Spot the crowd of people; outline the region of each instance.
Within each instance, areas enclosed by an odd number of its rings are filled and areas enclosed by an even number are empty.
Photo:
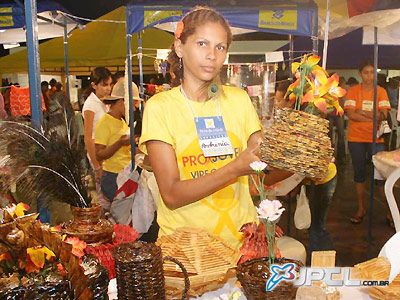
[[[185,226],[204,227],[211,233],[216,234],[232,245],[239,247],[241,239],[239,228],[247,222],[257,222],[257,215],[248,185],[248,175],[253,173],[249,163],[260,160],[257,155],[262,135],[262,126],[250,99],[244,90],[219,84],[219,75],[232,40],[230,28],[225,19],[214,10],[207,8],[195,8],[184,17],[168,58],[172,75],[171,90],[156,94],[147,101],[143,112],[136,105],[135,112],[138,120],[143,113],[143,123],[137,133],[141,135],[138,146],[140,151],[148,156],[160,192],[158,201],[157,222],[160,228],[159,235],[171,234],[175,229]],[[99,203],[107,213],[117,190],[116,177],[131,160],[131,153],[128,126],[125,121],[125,83],[123,74],[114,77],[106,67],[96,67],[90,77],[90,90],[82,108],[84,123],[84,142],[89,162],[94,173]],[[354,182],[358,207],[350,221],[354,224],[361,223],[365,214],[364,203],[366,168],[372,156],[372,126],[373,122],[374,70],[373,64],[367,62],[359,68],[360,84],[353,76],[347,80],[340,78],[340,85],[349,91],[341,103],[349,120],[347,127],[343,118],[334,114],[326,117],[330,120],[332,132],[334,126],[337,131],[337,161],[345,164],[345,128],[348,127],[347,140],[354,171]],[[309,246],[311,250],[325,250],[334,249],[332,238],[326,227],[326,217],[336,187],[337,177],[336,164],[332,162],[325,177],[316,183],[314,198],[310,203],[312,217]],[[225,133],[229,141],[228,155],[216,152],[213,158],[209,158],[207,149],[199,143],[199,133],[207,120],[212,120]],[[397,109],[399,83],[397,78],[391,78],[386,87],[378,87],[377,121],[386,120],[391,109]],[[42,81],[42,90],[47,112],[51,114],[62,113],[68,101],[58,82],[52,80],[48,83]],[[272,169],[265,174],[265,183],[271,185],[293,175],[287,171]],[[288,107],[289,103],[284,97],[287,86],[283,83],[277,86],[276,106]],[[378,137],[376,152],[384,150],[384,138]],[[7,114],[7,99],[3,110],[0,98],[0,116]],[[133,97],[139,97],[138,88],[133,84]],[[377,177],[379,187],[382,192],[382,178]],[[388,212],[389,224],[394,225]]]

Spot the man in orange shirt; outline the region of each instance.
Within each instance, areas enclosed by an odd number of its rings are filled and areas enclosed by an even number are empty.
[[[367,61],[358,70],[363,82],[350,88],[346,96],[346,100],[344,105],[344,109],[349,118],[348,143],[349,150],[351,155],[354,172],[354,179],[356,190],[358,205],[357,213],[349,220],[354,224],[358,224],[362,222],[365,212],[363,201],[365,188],[366,166],[366,156],[370,162],[372,155],[376,153],[384,150],[384,142],[383,138],[376,138],[376,152],[372,154],[373,130],[373,124],[374,80],[374,68],[372,63]],[[387,94],[384,88],[377,86],[377,124],[382,120],[386,120],[388,111],[391,109]],[[383,185],[384,183],[383,178],[375,169],[375,178],[384,197]]]

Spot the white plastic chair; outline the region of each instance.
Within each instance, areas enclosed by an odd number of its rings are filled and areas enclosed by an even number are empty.
[[[386,180],[385,185],[385,194],[394,223],[396,231],[396,232],[400,232],[400,215],[396,200],[393,193],[393,189],[394,185],[396,182],[400,177],[400,168],[397,168],[396,170],[392,172]]]

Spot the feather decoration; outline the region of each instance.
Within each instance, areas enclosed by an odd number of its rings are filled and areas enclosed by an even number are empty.
[[[70,125],[67,133],[64,127],[49,127],[47,131],[46,135],[25,124],[11,121],[0,121],[0,156],[8,156],[7,166],[13,175],[12,180],[17,183],[18,192],[24,197],[24,201],[29,203],[39,197],[45,201],[45,204],[51,201],[57,201],[62,202],[79,207],[88,207],[91,200],[83,183],[83,175],[80,162],[84,154],[77,150],[78,148],[71,141],[71,135],[70,128],[74,127]]]

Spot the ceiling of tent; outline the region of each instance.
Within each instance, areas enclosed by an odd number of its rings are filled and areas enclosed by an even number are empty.
[[[114,23],[92,22],[87,24],[85,30],[75,29],[68,39],[68,49],[70,72],[71,74],[83,72],[87,73],[88,67],[107,66],[120,66],[124,67],[126,55],[126,32],[124,23]],[[64,49],[63,38],[57,38],[39,44],[40,66],[43,71],[59,70],[64,67]],[[156,29],[148,29],[143,32],[142,37],[143,48],[151,49],[164,48],[168,48],[171,44],[173,40],[173,36],[166,32]],[[0,58],[0,69],[2,73],[19,72],[27,72],[27,51],[23,50],[4,57]],[[99,20],[108,20],[125,21],[125,7],[121,7],[101,17]],[[154,55],[155,51],[144,51],[143,64],[154,73],[154,58],[145,55]],[[137,35],[132,36],[132,51],[136,54],[138,45],[137,40]],[[132,61],[135,70],[137,71],[138,60],[136,55]]]

